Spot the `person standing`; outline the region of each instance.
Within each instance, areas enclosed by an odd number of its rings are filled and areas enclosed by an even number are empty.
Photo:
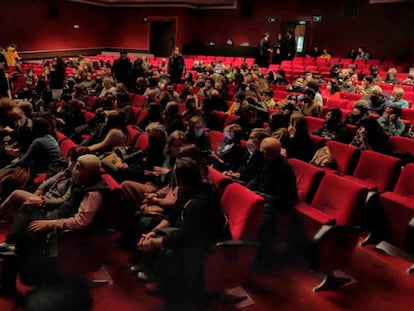
[[[260,67],[268,68],[269,66],[270,56],[270,52],[272,51],[270,47],[270,40],[269,42],[270,35],[267,33],[266,32],[264,37],[260,42],[260,54],[259,63]]]
[[[5,72],[6,63],[5,58],[3,62],[1,58],[0,61],[0,98],[7,97],[11,99],[11,90],[9,78]]]
[[[283,50],[284,52],[283,59],[288,60],[292,60],[295,55],[296,51],[296,42],[293,33],[290,31],[288,31],[285,39],[283,42]]]
[[[50,71],[50,88],[52,92],[53,98],[55,100],[59,100],[63,93],[63,89],[65,77],[65,64],[63,59],[59,57],[54,57],[52,65]]]
[[[9,45],[4,53],[4,55],[7,61],[7,66],[11,66],[12,67],[16,66],[16,62],[21,59],[17,51],[17,46],[14,44],[10,44],[12,45]]]
[[[181,80],[182,75],[185,70],[185,65],[183,56],[180,54],[179,49],[178,47],[175,47],[173,52],[171,56],[169,57],[168,72],[170,76],[170,79],[172,83],[182,83],[182,78]]]
[[[279,33],[275,42],[273,46],[273,58],[272,63],[276,64],[280,64],[282,59],[282,52],[283,38],[281,33]]]
[[[112,68],[112,72],[117,82],[127,84],[129,75],[132,70],[132,64],[130,60],[127,55],[129,54],[126,52],[128,51],[124,50],[120,52],[120,58],[116,59],[114,63]]]

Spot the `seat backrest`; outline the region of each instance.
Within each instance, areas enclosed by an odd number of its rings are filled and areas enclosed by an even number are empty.
[[[353,176],[357,178],[368,182],[374,184],[377,188],[379,192],[383,192],[392,189],[398,177],[400,169],[400,160],[397,158],[372,151],[368,150],[362,152],[362,153],[355,170]]]
[[[391,136],[389,140],[389,143],[393,152],[400,153],[409,153],[413,160],[414,158],[414,140],[410,138],[406,137],[396,136]]]
[[[332,98],[332,97],[327,100],[326,105],[330,108],[340,108],[347,109],[348,103],[350,102],[346,99],[344,99]]]
[[[308,126],[308,129],[309,133],[315,132],[317,130],[323,125],[325,120],[321,118],[311,117],[312,116],[307,116],[306,118]]]
[[[312,207],[322,211],[335,219],[337,225],[347,226],[348,225],[356,225],[359,217],[358,211],[364,206],[368,190],[363,185],[334,174],[326,174],[323,178],[317,191],[311,203]]]
[[[356,161],[360,153],[360,151],[357,147],[350,145],[334,141],[328,141],[326,144],[330,150],[332,154],[334,160],[336,164],[336,169],[340,175],[351,174],[355,167]]]
[[[77,146],[76,142],[75,144],[71,139],[65,139],[61,142],[60,147],[61,154],[63,158],[67,158],[72,150],[76,148]]]
[[[144,133],[138,137],[138,138],[135,144],[135,147],[143,151],[147,150],[149,147],[149,138],[148,134]]]
[[[412,123],[414,123],[414,109],[406,108],[402,108],[401,120],[402,119],[407,120],[411,122]]]
[[[410,163],[404,167],[394,189],[394,192],[401,195],[409,198],[414,199],[414,185],[413,181],[414,171],[414,163]]]
[[[132,98],[131,104],[132,106],[139,107],[143,106],[146,102],[146,96],[137,94]]]
[[[225,138],[223,133],[218,131],[210,131],[209,133],[211,144],[212,149],[216,154],[218,149],[218,148],[220,144],[224,139]]]
[[[129,146],[134,146],[137,139],[140,134],[140,132],[131,126],[129,124],[127,127],[128,136]]]
[[[84,115],[85,119],[87,123],[89,122],[97,116],[92,112],[89,111],[85,109],[83,109],[82,112]]]
[[[299,202],[304,202],[308,203],[311,201],[314,194],[324,174],[323,170],[312,165],[297,159],[292,158],[288,160],[295,174],[296,178],[296,182],[298,194],[298,198]]]
[[[56,134],[56,139],[59,145],[63,142],[62,141],[68,138],[66,135],[61,132],[57,131]]]
[[[222,129],[224,128],[224,124],[228,115],[225,112],[221,111],[216,111],[214,112],[217,118],[218,122],[218,126]]]
[[[146,109],[142,109],[138,115],[136,121],[136,123],[137,125],[141,123],[148,115],[148,110]]]
[[[210,180],[215,186],[219,192],[220,196],[227,186],[233,182],[232,179],[220,172],[210,166],[208,168],[208,177]]]
[[[226,119],[225,120],[223,128],[239,119],[240,117],[236,115],[227,115]]]
[[[344,92],[340,92],[340,98],[342,99],[346,99],[350,101],[355,101],[361,99],[363,95],[359,94],[350,93]]]
[[[264,205],[264,199],[255,193],[237,183],[233,183],[228,185],[223,194],[221,200],[221,207],[228,220],[230,230],[233,240],[240,240],[253,241],[257,240],[258,232]]]

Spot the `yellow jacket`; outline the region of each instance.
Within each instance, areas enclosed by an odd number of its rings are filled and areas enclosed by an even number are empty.
[[[5,59],[6,57],[7,65],[10,66],[15,66],[16,64],[16,60],[22,59],[21,58],[18,53],[17,50],[12,47],[8,47],[4,53]]]

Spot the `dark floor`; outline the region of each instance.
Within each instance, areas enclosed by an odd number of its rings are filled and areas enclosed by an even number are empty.
[[[405,270],[411,264],[404,260],[389,256],[376,250],[372,247],[357,247],[352,263],[346,272],[354,277],[357,282],[338,291],[325,292],[314,294],[311,289],[320,282],[321,276],[313,273],[299,264],[279,268],[271,275],[262,276],[252,275],[244,287],[256,303],[243,309],[247,311],[278,310],[390,310],[411,310],[414,305],[414,276],[406,275]],[[128,272],[130,253],[117,249],[113,249],[106,268],[113,280],[113,284],[92,289],[95,304],[92,310],[106,311],[115,310],[119,311],[160,310],[164,308],[163,300],[146,295],[144,284],[136,281]],[[12,310],[16,303],[4,298],[0,298],[0,311]],[[234,310],[234,306],[224,303],[217,303],[209,308],[212,310]]]

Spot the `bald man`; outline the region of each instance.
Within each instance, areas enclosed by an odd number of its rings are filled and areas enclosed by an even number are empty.
[[[260,168],[255,176],[247,185],[248,188],[260,195],[265,199],[265,208],[263,214],[259,236],[259,249],[258,260],[273,261],[278,255],[276,248],[276,234],[278,225],[278,220],[281,214],[288,214],[290,215],[298,198],[297,194],[296,181],[295,175],[287,160],[280,154],[281,148],[281,144],[279,140],[271,137],[263,139],[260,148],[264,160]]]
[[[57,256],[57,243],[47,243],[48,233],[56,229],[63,229],[79,230],[88,226],[92,221],[104,202],[104,198],[109,192],[109,187],[101,177],[100,169],[101,167],[100,160],[94,155],[87,154],[79,157],[72,171],[72,187],[70,197],[60,206],[56,209],[51,211],[38,206],[26,205],[21,207],[15,218],[5,242],[0,244],[0,257],[17,255],[19,265],[14,268],[7,277],[6,285],[13,288],[17,271],[29,278],[41,282],[54,280],[57,276],[57,271],[56,261],[51,261],[52,257]]]

